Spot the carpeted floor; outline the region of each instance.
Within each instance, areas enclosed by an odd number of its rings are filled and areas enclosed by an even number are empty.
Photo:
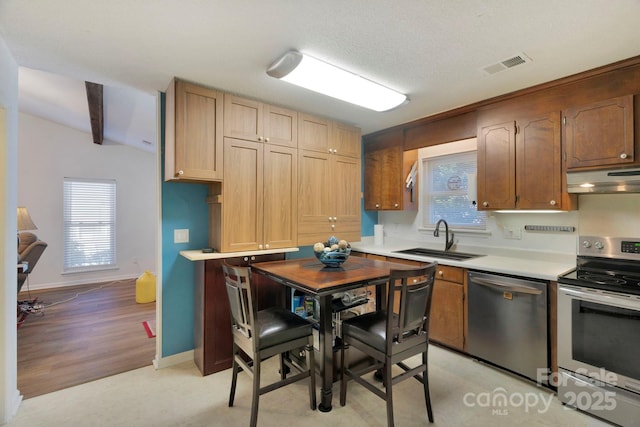
[[[193,363],[186,363],[158,370],[146,367],[23,401],[18,414],[7,426],[15,427],[86,426],[98,427],[243,426],[248,425],[250,410],[251,388],[249,376],[240,373],[235,406],[229,408],[227,402],[231,378],[230,369],[203,378]],[[511,427],[515,426],[602,427],[607,425],[590,416],[565,408],[552,393],[531,383],[452,352],[433,346],[430,350],[430,382],[435,421],[434,426],[474,426]],[[385,427],[386,423],[385,404],[376,396],[354,382],[349,383],[346,407],[339,406],[339,384],[334,384],[333,410],[328,413],[309,410],[307,382],[303,381],[261,396],[258,423],[262,427],[310,425],[314,426]],[[408,379],[394,387],[396,427],[428,426],[421,384]],[[504,393],[518,403],[517,397],[524,397],[537,404],[523,405],[510,404],[500,407],[486,405],[482,399]],[[274,378],[277,374],[277,358],[272,358],[262,372]]]

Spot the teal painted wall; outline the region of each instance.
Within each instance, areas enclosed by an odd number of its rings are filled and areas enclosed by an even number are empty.
[[[161,224],[162,234],[162,358],[194,349],[193,334],[193,326],[194,264],[178,254],[182,250],[208,247],[208,207],[205,201],[208,190],[207,184],[179,183],[161,181],[162,204]],[[373,236],[373,225],[377,223],[378,215],[377,211],[365,211],[362,207],[362,236]],[[161,148],[162,176],[164,176],[164,155],[165,139],[164,130],[165,94],[161,93]],[[189,229],[190,243],[174,244],[173,229]],[[314,257],[312,246],[302,246],[299,252],[288,253],[286,258]]]

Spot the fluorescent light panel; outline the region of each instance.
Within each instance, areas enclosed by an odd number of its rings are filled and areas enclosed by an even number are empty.
[[[267,71],[268,75],[325,95],[330,96],[357,105],[377,111],[385,111],[394,108],[407,101],[407,96],[335,66],[297,51],[289,51],[281,58],[272,64]]]

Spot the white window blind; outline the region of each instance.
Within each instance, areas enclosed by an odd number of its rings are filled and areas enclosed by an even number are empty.
[[[459,228],[484,229],[486,221],[486,213],[478,210],[469,197],[469,177],[476,175],[476,151],[445,155],[423,159],[423,198],[425,208],[423,212],[423,226],[432,226],[440,219],[444,219],[452,226]]]
[[[116,263],[115,242],[116,218],[116,180],[65,178],[64,183],[64,271],[69,272],[101,269],[115,267]]]

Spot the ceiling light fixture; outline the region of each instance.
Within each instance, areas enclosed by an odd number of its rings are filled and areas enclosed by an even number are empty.
[[[392,109],[408,101],[407,96],[358,75],[297,51],[290,51],[273,63],[267,70],[268,75],[308,89],[317,92],[367,108],[380,112]]]

